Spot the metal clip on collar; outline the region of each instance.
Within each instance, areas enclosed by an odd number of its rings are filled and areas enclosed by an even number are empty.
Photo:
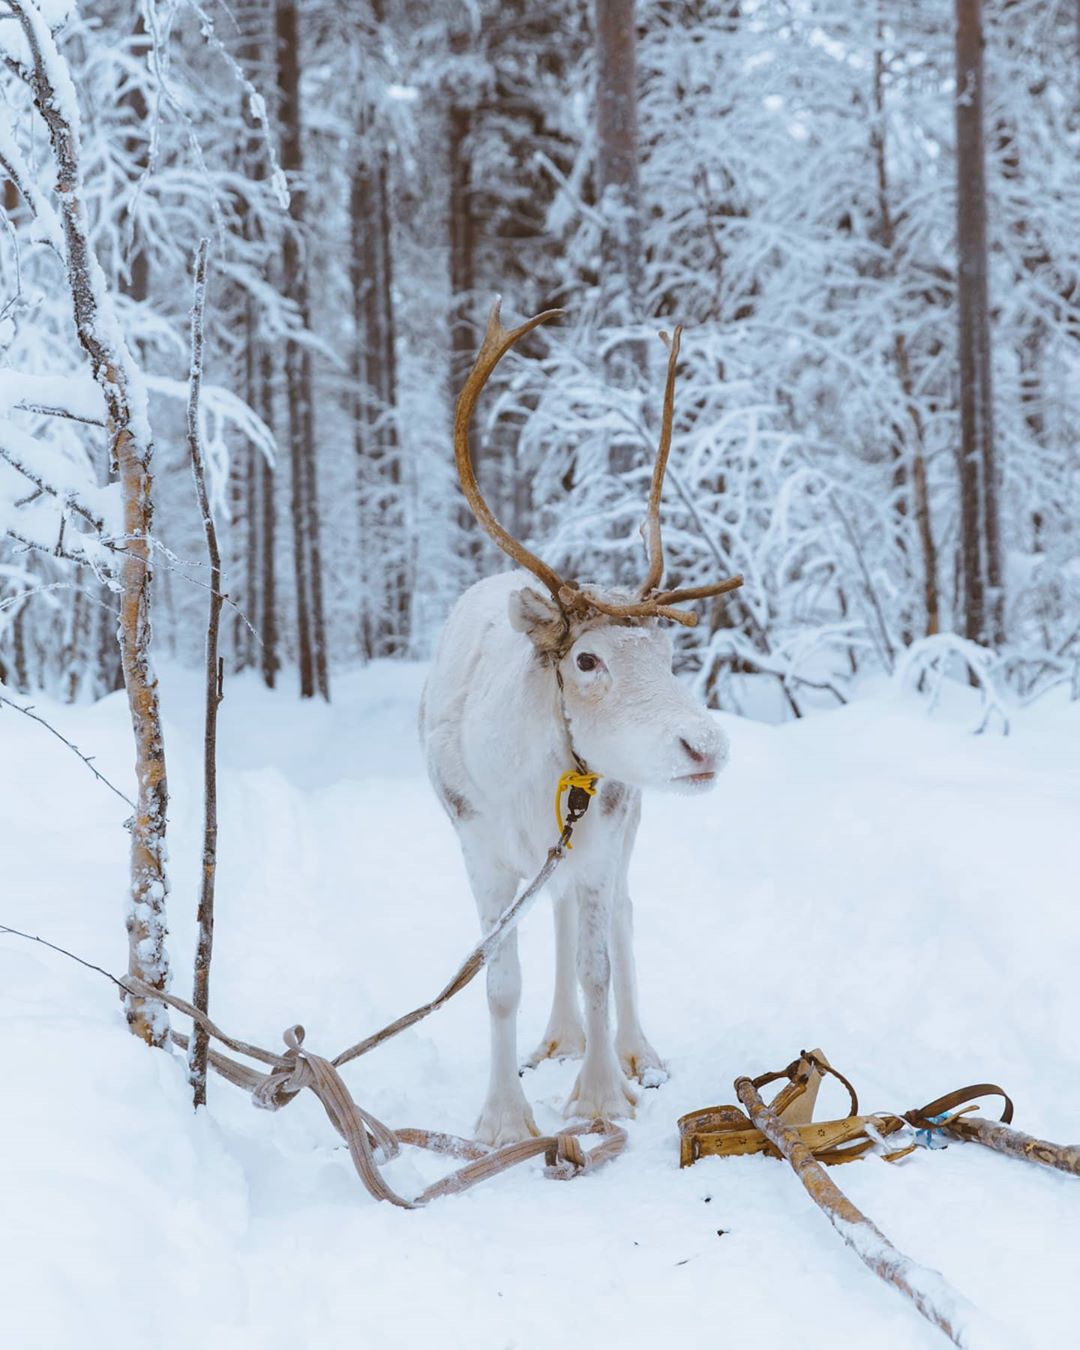
[[[596,784],[601,775],[589,772],[569,771],[561,776],[558,783],[555,800],[555,809],[556,819],[566,847],[571,849],[570,836],[574,827],[587,811],[591,799],[597,792]],[[568,792],[565,824],[562,816],[561,801],[564,792]]]

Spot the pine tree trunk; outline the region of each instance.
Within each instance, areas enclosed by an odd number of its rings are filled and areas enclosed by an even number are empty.
[[[908,414],[909,432],[908,437],[898,434],[895,448],[894,489],[899,497],[897,522],[903,553],[907,553],[907,492],[909,488],[922,562],[922,583],[925,635],[938,634],[940,627],[939,586],[936,545],[933,534],[925,464],[923,420],[916,402],[905,333],[898,328],[893,337],[894,359]],[[886,152],[886,116],[884,78],[884,23],[880,14],[876,26],[873,77],[873,98],[875,115],[871,135],[871,146],[876,168],[882,247],[895,269],[895,228],[891,212]]]
[[[261,664],[263,679],[268,688],[274,688],[279,667],[276,564],[276,505],[275,501],[276,479],[274,467],[260,456],[257,473],[258,481],[258,500],[261,574],[260,601],[257,624],[261,641]],[[274,357],[269,345],[263,344],[260,353],[260,401],[256,406],[266,426],[274,428]]]
[[[1044,322],[1037,313],[1025,317],[1018,339],[1020,405],[1026,432],[1032,446],[1046,449],[1046,431],[1044,377],[1046,334]],[[1017,122],[1009,104],[1000,109],[994,135],[995,157],[1008,188],[1006,196],[1022,199],[1023,168]],[[1020,0],[1004,0],[1000,29],[1006,45],[1006,57],[1013,65],[1031,73],[1025,80],[1028,96],[1036,101],[1043,92],[1043,73],[1017,42],[1024,16]],[[1017,278],[1018,285],[1047,266],[1050,261],[1045,245],[1033,233],[1026,215],[1019,214],[1010,221],[1010,228],[1023,271]],[[1038,507],[1031,513],[1030,549],[1034,554],[1045,551],[1042,536],[1043,516]]]
[[[473,116],[469,108],[456,105],[449,110],[448,125],[449,198],[449,257],[451,304],[451,395],[455,399],[472,364],[476,337],[472,314],[472,304],[475,281],[475,224],[472,212],[470,172],[467,144]]]
[[[357,132],[359,144],[351,186],[351,278],[354,302],[353,374],[355,393],[354,422],[358,488],[360,575],[365,578],[367,594],[361,608],[360,647],[365,658],[398,654],[408,647],[408,599],[406,578],[395,564],[397,548],[385,542],[386,536],[401,528],[397,503],[401,480],[396,415],[396,366],[392,293],[392,258],[388,157],[383,147],[371,145],[371,114],[364,109]]]
[[[286,343],[285,366],[289,422],[298,651],[301,697],[329,696],[325,629],[323,607],[314,434],[313,377],[310,349],[305,344],[291,340]],[[282,264],[284,283],[305,328],[309,327],[310,315],[305,255],[302,248],[305,212],[300,94],[300,55],[296,3],[292,0],[277,0],[275,15],[276,25],[281,167],[290,177],[290,222],[283,235]]]
[[[638,140],[635,0],[595,0],[596,59],[597,186],[604,226],[601,265],[601,323],[614,328],[641,322],[643,252]],[[647,360],[643,342],[630,341],[609,349],[606,374],[615,385],[626,388],[643,385]]]
[[[251,640],[252,664],[258,664],[266,687],[274,688],[279,664],[277,649],[277,612],[275,467],[267,462],[262,453],[252,448],[248,469],[248,512],[244,566],[248,615],[259,637]],[[259,302],[249,294],[244,304],[246,401],[271,431],[275,431],[274,383],[276,374],[273,348],[263,335]],[[244,31],[240,55],[249,77],[257,87],[269,90],[276,68],[276,43],[273,7],[265,4],[243,13]],[[245,172],[259,184],[266,179],[268,170],[263,130],[252,114],[249,97],[244,96],[242,114],[246,131]],[[244,238],[262,250],[261,277],[271,288],[275,287],[272,240],[266,237],[264,220],[255,212],[245,209]]]
[[[472,316],[472,306],[475,283],[475,258],[476,230],[472,210],[468,139],[472,123],[472,113],[469,108],[455,104],[449,109],[447,129],[449,196],[448,202],[450,309],[450,384],[448,404],[452,410],[475,356],[476,332]],[[459,524],[467,542],[465,555],[477,568],[483,551],[481,532],[475,529],[470,511],[461,503],[458,514]],[[479,429],[473,440],[473,463],[482,489],[487,489],[485,438]]]
[[[255,626],[260,610],[260,589],[263,574],[259,477],[261,454],[256,447],[249,444],[238,458],[240,471],[239,511],[233,520],[230,535],[232,554],[237,571],[243,578],[243,612]],[[258,348],[251,316],[252,303],[249,298],[244,305],[244,380],[246,401],[254,409],[258,407]],[[232,618],[234,662],[236,670],[244,670],[259,665],[257,645],[242,615],[236,612]]]
[[[981,0],[955,0],[956,40],[957,224],[959,351],[961,434],[959,470],[961,518],[960,562],[965,636],[984,645],[999,646],[1003,639],[1003,600],[993,423],[993,405],[987,271],[986,201],[983,105],[983,41]]]
[[[125,138],[125,152],[139,175],[146,172],[149,162],[149,110],[143,89],[135,82],[122,97],[121,105],[131,110],[132,119],[141,133]],[[150,261],[137,227],[129,221],[132,225],[126,271],[121,262],[119,273],[120,289],[131,299],[142,304],[149,298]],[[152,44],[147,36],[144,17],[140,12],[134,22],[133,31],[136,41],[133,45],[132,60],[146,61]]]

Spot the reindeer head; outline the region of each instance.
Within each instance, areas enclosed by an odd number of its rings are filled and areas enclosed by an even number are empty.
[[[512,626],[529,637],[540,659],[556,670],[576,749],[599,773],[638,786],[669,786],[689,790],[710,786],[727,753],[721,730],[672,674],[672,644],[658,622],[663,619],[694,627],[697,614],[676,607],[677,603],[724,593],[743,584],[740,575],[701,587],[668,591],[662,589],[664,566],[659,506],[672,435],[675,375],[682,329],[677,326],[671,339],[662,332],[669,354],[660,437],[644,528],[649,563],[647,575],[636,593],[566,582],[502,527],[481,495],[470,456],[469,427],[477,398],[500,360],[519,338],[563,310],[549,310],[508,331],[501,324],[498,299],[493,305],[481,348],[457,402],[454,431],[456,464],[464,494],[477,521],[508,556],[538,578],[548,594],[527,585],[510,596],[509,617]]]

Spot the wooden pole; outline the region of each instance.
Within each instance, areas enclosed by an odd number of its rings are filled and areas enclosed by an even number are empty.
[[[966,1142],[974,1142],[1012,1157],[1031,1162],[1080,1176],[1080,1145],[1060,1145],[1036,1138],[997,1122],[978,1117],[958,1117],[943,1127],[943,1132]]]
[[[961,437],[959,459],[960,503],[960,568],[963,580],[964,636],[983,645],[999,646],[1004,638],[1001,546],[998,516],[998,475],[994,447],[991,332],[990,325],[983,97],[984,86],[982,0],[955,0],[957,225],[957,305]]]
[[[920,1265],[894,1247],[879,1229],[838,1188],[795,1131],[765,1104],[752,1080],[744,1076],[735,1081],[735,1091],[756,1126],[787,1160],[810,1196],[827,1217],[844,1241],[875,1274],[898,1290],[914,1304],[921,1314],[958,1346],[971,1346],[963,1323],[982,1319],[974,1305],[951,1288],[938,1272]]]

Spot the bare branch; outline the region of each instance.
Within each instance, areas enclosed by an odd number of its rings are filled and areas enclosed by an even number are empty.
[[[33,710],[33,705],[22,706],[0,694],[0,704],[11,708],[41,725],[70,749],[86,766],[92,774],[130,807],[135,810],[135,803],[99,771],[95,768],[91,757],[86,755],[53,726]]]
[[[105,969],[78,956],[66,949],[39,936],[30,934],[4,924],[0,924],[0,932],[17,936],[30,941],[38,943],[68,958],[86,968],[101,974],[113,983],[126,995],[130,992],[122,981]]]

